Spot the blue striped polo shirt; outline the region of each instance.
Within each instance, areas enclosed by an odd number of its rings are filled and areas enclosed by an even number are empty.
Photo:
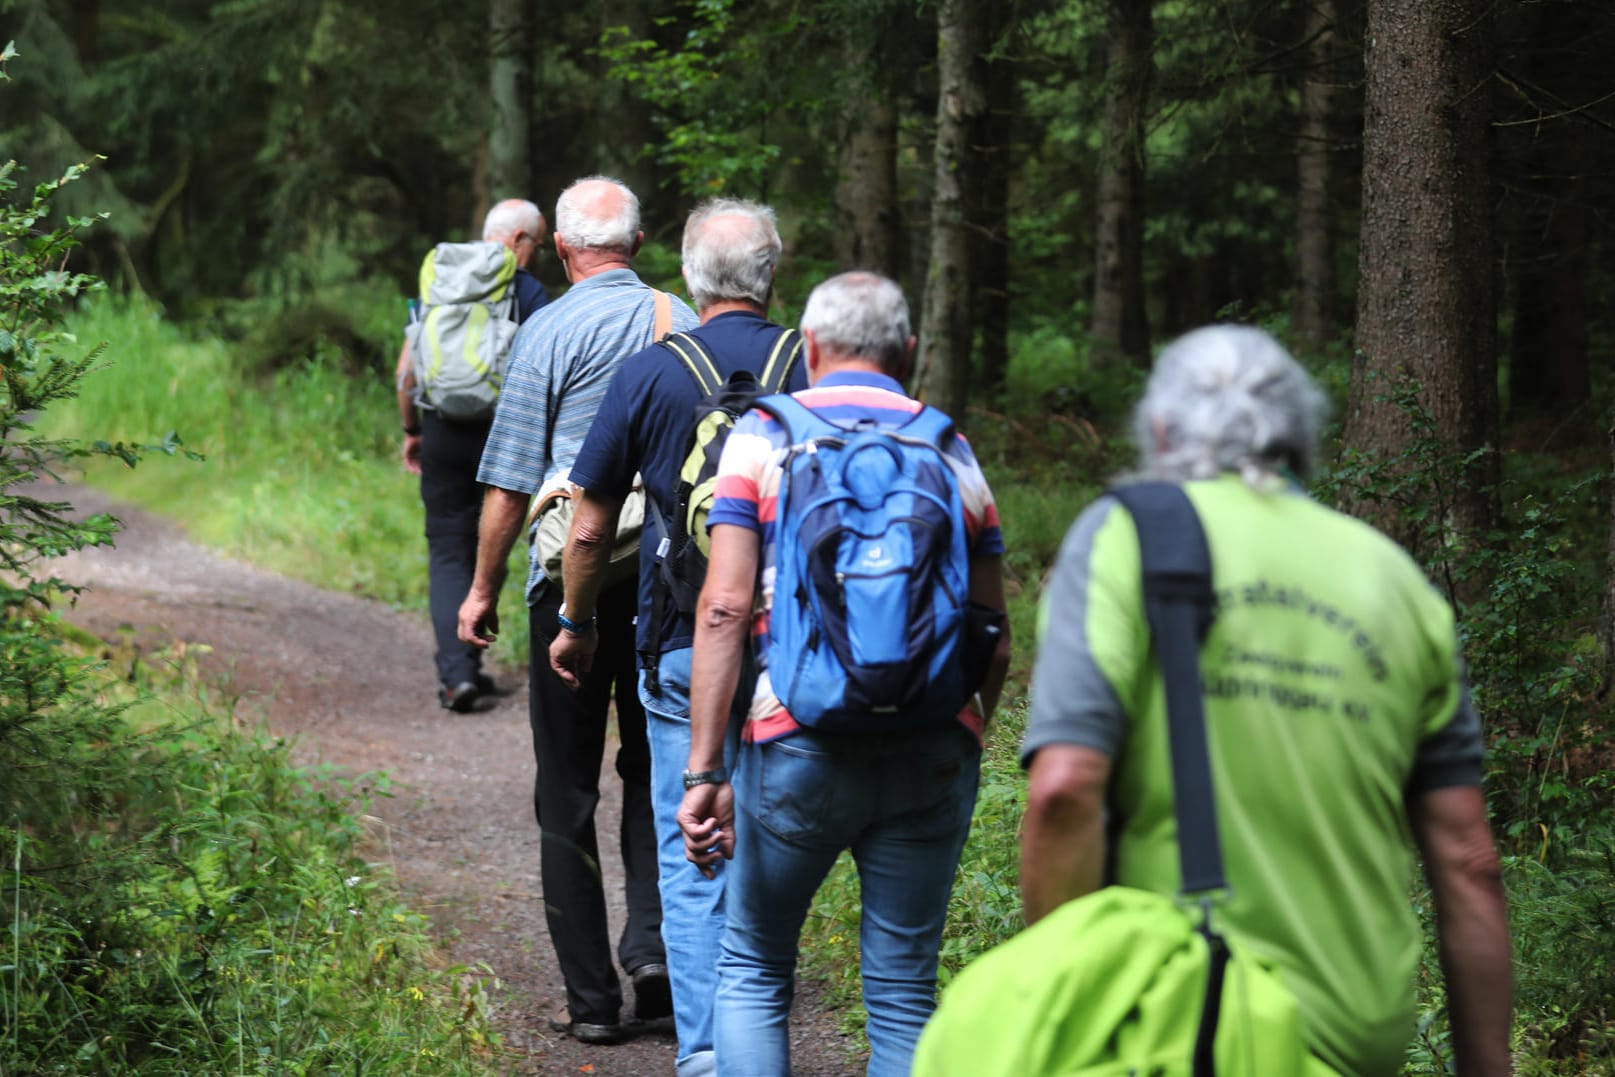
[[[570,471],[620,361],[650,344],[654,325],[654,291],[630,269],[617,269],[587,277],[523,323],[513,343],[510,362],[479,469],[477,482],[520,494],[534,495],[550,477]],[[539,563],[530,553],[526,593],[529,604],[537,602],[546,579]],[[699,321],[688,305],[675,297],[671,305],[673,330],[693,329]]]

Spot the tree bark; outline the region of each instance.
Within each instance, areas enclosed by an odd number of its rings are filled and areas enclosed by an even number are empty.
[[[1334,76],[1331,63],[1335,37],[1335,0],[1313,0],[1307,7],[1305,27],[1309,59],[1301,90],[1302,113],[1297,158],[1296,257],[1297,280],[1292,312],[1292,337],[1298,349],[1316,353],[1335,334],[1332,315],[1335,289],[1333,226],[1331,210]]]
[[[1474,452],[1497,443],[1496,312],[1488,141],[1492,60],[1488,0],[1369,0],[1357,347],[1343,438],[1346,446],[1374,459],[1395,460],[1418,436],[1406,414],[1385,396],[1390,381],[1411,377],[1421,404],[1432,417],[1443,460],[1414,461],[1436,469],[1467,459],[1461,474],[1435,472],[1442,485],[1437,506],[1449,536],[1479,536],[1495,521],[1497,454]],[[1361,504],[1354,506],[1396,534],[1400,521]]]
[[[1107,63],[1109,75],[1102,116],[1103,148],[1098,180],[1095,243],[1095,278],[1090,329],[1098,362],[1112,362],[1122,355],[1141,363],[1147,360],[1149,345],[1143,276],[1145,145],[1144,122],[1153,74],[1153,35],[1152,0],[1107,0]]]
[[[855,102],[849,107],[835,194],[836,217],[835,254],[841,269],[867,268],[897,279],[902,269],[898,262],[900,213],[897,201],[897,111],[890,93]],[[849,58],[867,62],[868,49],[849,42]]]
[[[1501,115],[1500,171],[1511,197],[1505,207],[1510,227],[1506,262],[1512,287],[1513,315],[1508,372],[1511,439],[1538,447],[1585,444],[1597,437],[1598,421],[1591,383],[1589,327],[1592,306],[1588,278],[1598,226],[1592,207],[1598,201],[1594,179],[1601,171],[1594,146],[1609,143],[1607,134],[1589,122],[1581,104],[1600,100],[1608,90],[1608,76],[1594,65],[1565,62],[1596,40],[1607,16],[1579,4],[1518,5],[1511,13],[1513,50],[1499,65],[1510,75]]]
[[[491,107],[487,180],[484,210],[495,202],[512,197],[531,198],[529,119],[532,89],[532,29],[537,15],[534,0],[490,0],[489,55],[489,92]]]
[[[921,397],[958,420],[962,420],[969,380],[972,331],[970,296],[970,232],[966,214],[969,188],[978,164],[969,139],[987,106],[985,85],[977,59],[983,51],[984,11],[994,0],[942,0],[938,10],[938,64],[939,82],[932,203],[931,260],[926,280],[917,382]]]
[[[1014,63],[996,48],[1009,25],[1012,4],[988,4],[983,46],[992,54],[984,59],[985,96],[989,105],[980,115],[971,139],[980,164],[971,170],[969,222],[971,226],[971,309],[977,313],[982,395],[996,398],[1005,388],[1010,355],[1008,342],[1010,294],[1009,179],[1013,169],[1014,128],[1019,109],[1018,72]]]

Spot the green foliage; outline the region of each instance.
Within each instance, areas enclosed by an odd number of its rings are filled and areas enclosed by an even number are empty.
[[[351,782],[293,767],[287,744],[241,733],[224,707],[174,691],[182,676],[153,681],[149,659],[119,675],[77,652],[53,611],[74,590],[45,567],[51,557],[111,540],[117,523],[107,515],[74,522],[68,504],[39,497],[33,482],[68,464],[102,456],[132,466],[146,446],[34,434],[35,421],[79,392],[103,349],[82,350],[62,325],[63,308],[97,286],[67,262],[85,218],[48,228],[55,198],[82,170],[20,192],[14,161],[0,167],[0,618],[0,898],[8,925],[0,951],[0,1072],[98,1074],[383,1072],[484,1073],[492,1046],[480,987],[457,970],[431,971],[425,921],[396,903],[383,870],[364,861],[358,813],[371,795],[386,795],[385,780],[372,776]],[[179,452],[171,434],[154,447]]]
[[[1390,510],[1403,526],[1400,537],[1458,608],[1473,697],[1488,727],[1487,792],[1495,829],[1504,850],[1516,955],[1518,1067],[1521,1073],[1615,1073],[1614,968],[1602,939],[1615,915],[1615,803],[1610,782],[1615,746],[1607,705],[1597,699],[1603,658],[1591,627],[1604,583],[1600,565],[1573,552],[1602,546],[1606,473],[1603,466],[1581,479],[1518,452],[1504,457],[1503,524],[1487,535],[1464,534],[1451,524],[1473,457],[1444,446],[1416,385],[1400,381],[1388,390],[1413,434],[1404,452],[1384,458],[1349,455],[1319,487],[1323,497]],[[1452,1057],[1433,931],[1426,932],[1419,1032],[1410,1057],[1410,1073],[1446,1073]],[[1420,898],[1427,926],[1432,927],[1426,894]]]
[[[819,94],[790,100],[788,79],[765,77],[776,70],[788,44],[812,28],[813,22],[793,7],[779,12],[777,18],[740,18],[733,0],[695,0],[685,18],[664,15],[653,20],[660,36],[636,37],[627,26],[606,27],[598,47],[611,76],[654,109],[654,121],[662,136],[659,144],[645,149],[672,172],[680,189],[694,195],[734,194],[759,195],[768,191],[784,150],[768,133],[771,118],[782,108],[812,109],[818,105]],[[736,80],[746,80],[748,89],[737,93]]]
[[[2,808],[9,822],[0,887],[10,921],[0,991],[9,1029],[0,1043],[0,1068],[8,1072],[165,1073],[487,1072],[493,1047],[480,979],[461,969],[433,970],[427,921],[398,903],[386,867],[366,862],[360,817],[372,796],[389,794],[386,779],[375,774],[352,779],[295,767],[287,743],[244,732],[214,700],[185,694],[186,658],[181,652],[142,657],[118,680],[81,666],[66,691],[37,713],[35,731],[53,738],[18,760],[14,736],[0,743],[7,766],[21,768],[29,780],[7,787]],[[160,719],[142,727],[131,723],[135,699],[161,699]]]

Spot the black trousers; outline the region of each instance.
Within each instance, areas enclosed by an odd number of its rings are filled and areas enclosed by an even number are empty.
[[[650,757],[644,713],[638,697],[633,618],[637,610],[637,581],[629,580],[602,593],[597,611],[600,647],[579,690],[570,689],[550,668],[547,649],[559,630],[556,615],[563,596],[552,586],[531,610],[530,713],[537,770],[535,809],[541,832],[541,879],[549,932],[565,980],[569,1012],[574,1022],[615,1023],[622,1003],[622,989],[612,962],[595,820],[610,704],[614,693],[620,741],[614,767],[622,783],[621,856],[625,867],[627,918],[618,942],[617,957],[623,969],[631,972],[646,964],[665,962],[650,789]]]
[[[436,643],[435,663],[439,682],[448,687],[475,680],[481,668],[481,651],[457,639],[458,612],[474,577],[483,489],[475,479],[492,421],[460,422],[443,419],[433,411],[421,411],[422,433],[420,491],[425,511],[425,533],[428,545],[429,605]]]

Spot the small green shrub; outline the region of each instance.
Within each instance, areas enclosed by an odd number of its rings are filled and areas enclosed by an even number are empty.
[[[375,776],[344,785],[331,774],[297,770],[284,743],[244,734],[219,705],[174,692],[185,681],[144,662],[116,675],[81,651],[54,612],[75,590],[43,567],[50,557],[110,540],[117,523],[106,515],[75,522],[69,504],[39,498],[28,483],[100,456],[131,466],[147,451],[181,452],[172,434],[152,445],[37,433],[34,423],[80,391],[104,349],[83,349],[62,326],[63,309],[98,285],[68,267],[76,233],[93,222],[74,218],[54,230],[46,226],[55,196],[82,168],[22,193],[18,164],[0,165],[0,866],[0,900],[9,928],[0,942],[0,1073],[127,1074],[370,1072],[471,1073],[489,1071],[493,1049],[478,978],[430,968],[425,921],[396,902],[383,871],[363,860],[357,811],[386,784]],[[130,409],[163,403],[159,395],[130,398]],[[14,50],[0,51],[0,82]]]

